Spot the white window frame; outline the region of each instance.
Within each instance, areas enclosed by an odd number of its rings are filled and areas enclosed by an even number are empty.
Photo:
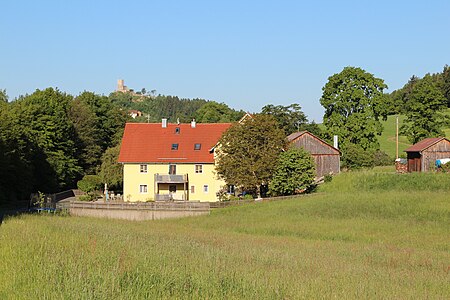
[[[195,167],[195,173],[198,174],[202,174],[203,172],[203,165],[199,164],[196,164]]]
[[[204,193],[208,193],[209,191],[209,185],[205,184],[204,186],[203,184],[203,191]]]
[[[146,184],[140,184],[139,187],[139,193],[142,194],[147,194],[148,192],[148,185]],[[145,191],[142,190],[145,189]]]
[[[140,164],[140,173],[148,173],[148,165],[146,164]]]

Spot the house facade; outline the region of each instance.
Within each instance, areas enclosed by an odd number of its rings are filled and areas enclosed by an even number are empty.
[[[319,178],[326,175],[331,174],[338,174],[340,171],[340,151],[326,142],[311,133],[306,131],[292,133],[288,137],[288,141],[295,147],[302,148],[311,154],[314,160],[316,169],[316,177]]]
[[[218,201],[216,193],[225,185],[224,181],[218,179],[215,173],[215,158],[214,149],[223,132],[230,127],[231,123],[206,124],[202,123],[198,124],[194,121],[189,124],[173,124],[164,119],[162,123],[127,123],[125,129],[118,161],[123,164],[124,200],[133,202],[140,201],[162,201],[166,200],[193,201]]]
[[[438,138],[427,138],[413,145],[405,150],[407,154],[407,168],[408,172],[426,172],[435,170],[435,164],[438,159],[450,158],[450,141],[442,136]]]

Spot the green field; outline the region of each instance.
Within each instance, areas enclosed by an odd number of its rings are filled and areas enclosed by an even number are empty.
[[[166,298],[189,299],[310,299],[325,298],[348,299],[450,299],[450,203],[448,196],[450,189],[450,177],[445,174],[419,174],[395,175],[390,168],[371,172],[346,173],[339,175],[319,189],[318,193],[284,201],[252,204],[213,211],[210,216],[169,220],[139,222],[49,215],[25,215],[4,220],[0,228],[0,299],[162,299]]]
[[[383,129],[383,134],[377,138],[380,144],[380,149],[388,154],[390,157],[395,158],[396,156],[396,116],[388,116],[387,121],[382,121]],[[406,157],[405,149],[412,145],[405,136],[399,136],[399,157]],[[401,126],[403,121],[406,118],[403,116],[399,116],[399,127]]]

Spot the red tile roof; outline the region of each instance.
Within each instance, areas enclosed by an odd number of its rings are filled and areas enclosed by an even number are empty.
[[[176,124],[168,123],[166,128],[162,128],[162,123],[127,123],[122,140],[121,148],[118,161],[122,163],[214,163],[214,154],[210,153],[210,149],[216,145],[221,136],[231,125],[231,123],[219,123],[213,124],[197,123],[194,129],[190,124]],[[194,150],[194,145],[198,143],[202,145],[200,150]],[[171,150],[173,144],[178,144],[178,150]],[[175,133],[178,126],[179,134]]]
[[[441,138],[427,138],[413,145],[405,150],[405,152],[420,152],[431,146],[444,139],[446,139],[443,137],[439,137]]]

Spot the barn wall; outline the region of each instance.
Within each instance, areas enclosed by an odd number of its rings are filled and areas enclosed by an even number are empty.
[[[340,159],[339,155],[313,155],[314,161],[315,161],[316,171],[316,177],[321,177],[328,174],[332,173],[333,174],[338,174],[340,171]]]
[[[302,147],[307,151],[312,154],[332,154],[339,155],[339,152],[335,149],[326,144],[319,140],[308,134],[304,134],[292,142],[298,147]]]
[[[422,152],[422,170],[426,172],[435,170],[435,161],[438,159],[446,158],[450,158],[450,143],[446,140],[441,140],[441,141],[430,147]]]
[[[336,149],[327,144],[319,139],[308,133],[306,133],[291,142],[295,147],[304,149],[311,154],[315,162],[316,172],[316,178],[321,177],[328,174],[338,174],[340,171],[340,152]]]

